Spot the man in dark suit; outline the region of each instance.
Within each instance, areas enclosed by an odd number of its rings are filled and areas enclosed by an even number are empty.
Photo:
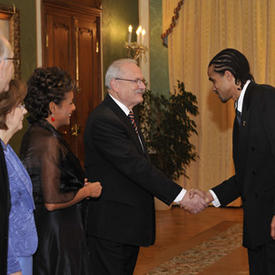
[[[152,166],[148,157],[144,140],[134,116],[133,107],[143,101],[143,95],[145,88],[142,72],[133,59],[121,59],[112,63],[106,72],[105,85],[108,89],[108,93],[105,99],[90,115],[87,122],[84,138],[85,146],[85,168],[89,180],[100,180],[103,190],[101,197],[96,200],[90,200],[88,210],[88,220],[87,225],[89,246],[94,275],[112,274],[116,275],[129,274],[133,273],[140,246],[148,246],[153,244],[155,239],[155,217],[153,196],[157,197],[168,205],[176,201],[183,207],[193,213],[200,211],[206,206],[205,201],[198,196],[190,199],[188,192],[172,181],[166,178],[162,172]]]
[[[250,71],[249,63],[244,55],[235,49],[225,49],[217,54],[210,62],[208,68],[208,73],[209,79],[213,84],[213,90],[218,95],[222,102],[226,102],[230,99],[235,100],[236,115],[233,132],[233,155],[235,170],[235,175],[213,188],[208,193],[209,202],[213,200],[214,207],[224,206],[241,196],[243,204],[244,213],[243,234],[243,245],[248,248],[249,266],[251,275],[275,275],[275,269],[275,167],[275,88],[267,85],[259,85],[255,83]]]
[[[8,225],[10,205],[10,201],[9,184],[7,174],[6,164],[2,147],[0,143],[0,225],[1,223],[0,230],[0,275],[7,275],[7,258],[8,236]],[[13,63],[11,58],[13,58],[13,53],[10,45],[8,41],[0,34],[0,103],[3,99],[1,93],[9,89],[9,83],[13,75],[14,69]],[[0,113],[1,115],[1,108]]]

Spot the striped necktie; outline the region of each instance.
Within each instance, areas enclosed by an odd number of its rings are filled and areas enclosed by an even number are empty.
[[[137,135],[139,135],[137,127],[135,120],[135,119],[133,111],[130,111],[128,115],[128,117],[130,120],[135,131]]]

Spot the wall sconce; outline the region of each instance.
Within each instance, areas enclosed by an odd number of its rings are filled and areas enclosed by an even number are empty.
[[[129,25],[128,30],[128,40],[125,45],[128,51],[128,57],[138,61],[139,61],[142,57],[143,54],[145,58],[145,52],[147,51],[147,47],[143,45],[144,43],[144,38],[146,33],[145,29],[142,28],[142,26],[139,26],[136,31],[137,39],[137,41],[136,42],[132,42],[132,33],[133,29],[132,25]]]

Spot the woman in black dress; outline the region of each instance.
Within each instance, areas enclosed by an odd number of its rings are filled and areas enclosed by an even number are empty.
[[[34,267],[33,274],[38,275],[90,275],[85,233],[83,225],[83,203],[79,203],[89,197],[98,197],[101,193],[101,186],[99,182],[90,183],[85,181],[82,169],[78,160],[71,151],[57,129],[62,126],[69,124],[71,115],[75,108],[73,101],[73,86],[70,76],[60,69],[54,67],[50,68],[40,68],[36,69],[28,82],[28,92],[24,102],[29,114],[29,120],[30,126],[23,138],[21,148],[21,158],[32,179],[35,204],[36,204],[35,217],[38,234],[38,249],[34,257]]]

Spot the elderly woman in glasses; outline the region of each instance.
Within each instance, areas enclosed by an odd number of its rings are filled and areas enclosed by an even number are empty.
[[[26,94],[26,87],[21,81],[11,80],[9,91],[0,93],[0,141],[3,148],[6,163],[9,182],[11,205],[9,216],[8,251],[7,270],[7,274],[20,275],[32,275],[32,256],[37,248],[37,234],[35,225],[33,212],[34,210],[34,203],[32,193],[32,187],[31,180],[25,168],[13,150],[8,143],[9,141],[16,132],[22,128],[22,123],[24,116],[27,112],[22,102]]]

